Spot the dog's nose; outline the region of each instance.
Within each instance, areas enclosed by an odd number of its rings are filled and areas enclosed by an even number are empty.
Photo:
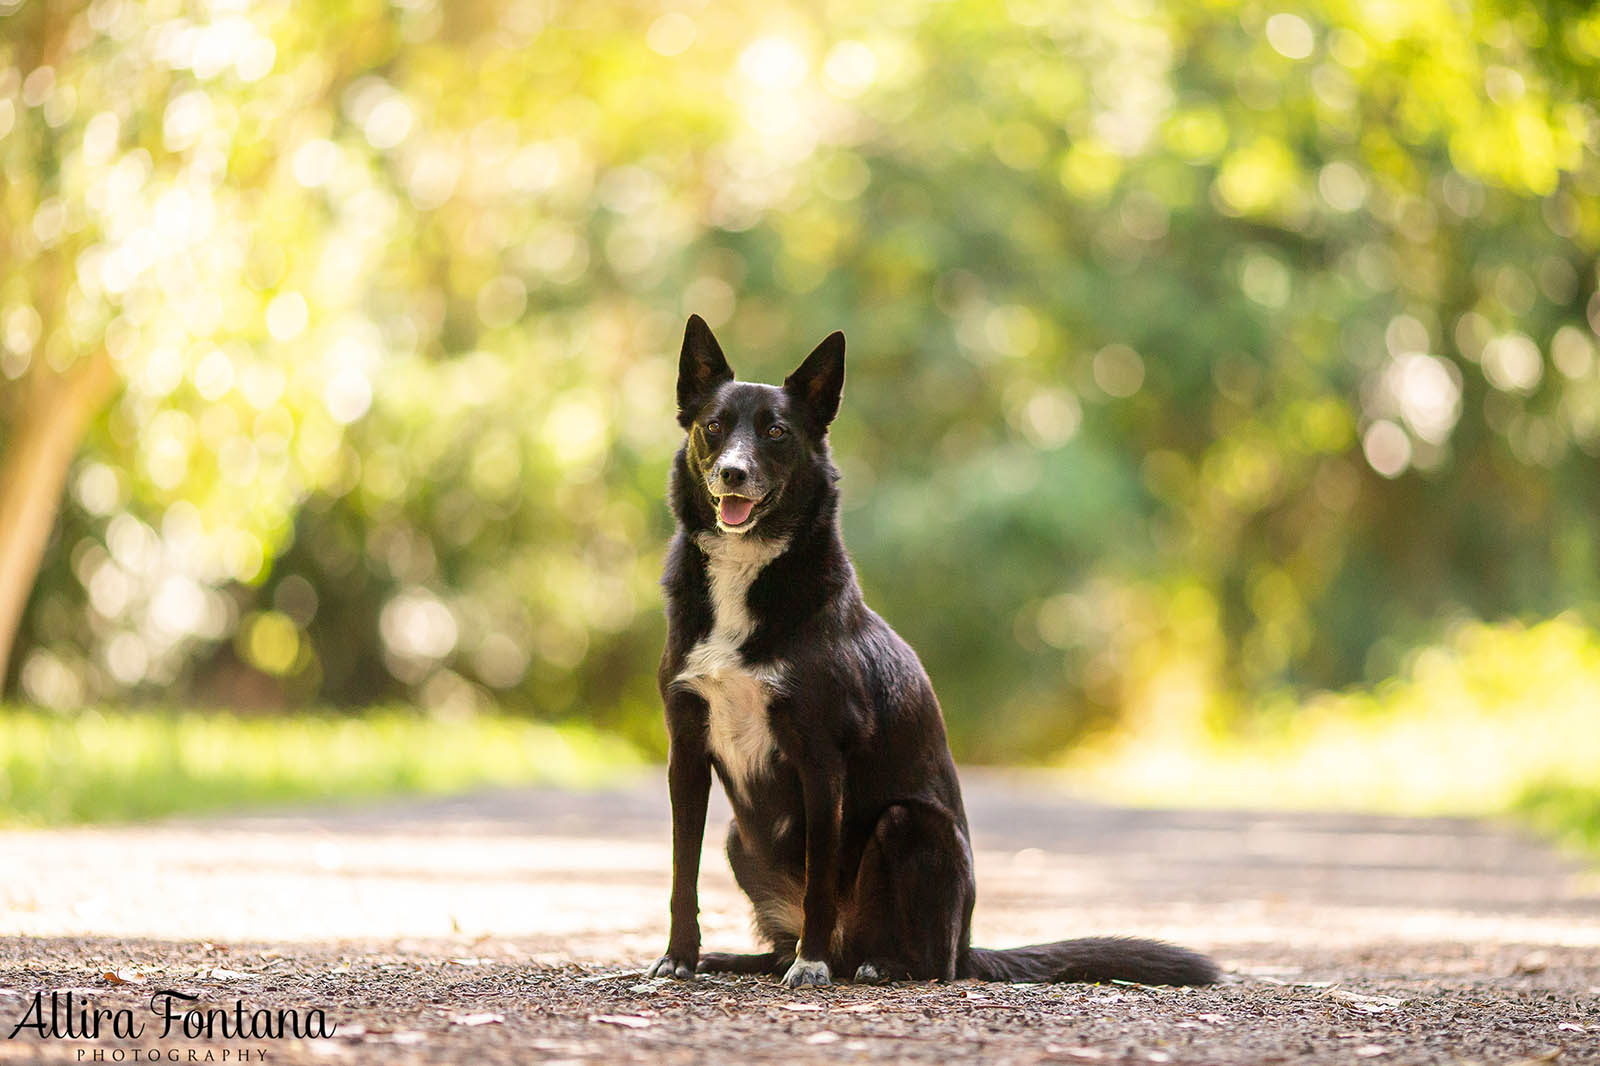
[[[719,476],[723,485],[731,490],[743,485],[747,479],[748,473],[744,467],[733,465],[722,465],[719,470]]]

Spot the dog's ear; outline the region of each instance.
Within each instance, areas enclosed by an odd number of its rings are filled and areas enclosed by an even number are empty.
[[[701,401],[723,383],[732,380],[734,376],[718,343],[704,319],[695,313],[688,318],[681,352],[677,389],[678,421],[685,429],[689,426]]]
[[[805,407],[814,415],[820,427],[824,429],[832,422],[839,408],[844,380],[845,337],[843,333],[836,331],[823,340],[807,357],[798,369],[786,378],[783,386],[786,393]]]

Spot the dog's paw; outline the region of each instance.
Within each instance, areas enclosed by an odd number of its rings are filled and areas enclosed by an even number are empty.
[[[888,984],[912,979],[909,969],[899,961],[880,957],[863,961],[858,968],[853,979],[855,984]]]
[[[672,977],[682,980],[692,980],[695,976],[697,960],[688,958],[678,958],[669,953],[657,960],[645,973],[648,978]]]
[[[790,988],[814,986],[829,986],[831,982],[831,974],[828,964],[824,961],[813,961],[797,957],[782,980]]]
[[[858,968],[852,981],[857,984],[876,984],[885,983],[886,979],[872,962],[863,962]]]

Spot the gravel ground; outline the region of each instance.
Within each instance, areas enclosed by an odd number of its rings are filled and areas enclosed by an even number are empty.
[[[1551,851],[1506,829],[1464,820],[1220,811],[1138,811],[1074,801],[1052,776],[967,774],[967,792],[978,852],[979,900],[974,940],[989,946],[1111,931],[1161,936],[1212,952],[1229,972],[1229,983],[1203,991],[1107,986],[918,985],[793,991],[766,980],[645,981],[638,972],[663,944],[668,861],[664,788],[654,779],[604,793],[521,791],[362,809],[89,829],[0,833],[0,903],[10,936],[0,941],[0,1037],[11,1033],[40,995],[44,1020],[70,990],[73,1009],[126,1010],[146,1028],[139,1038],[44,1036],[29,1027],[0,1042],[0,1062],[151,1061],[383,1062],[612,1062],[1357,1063],[1600,1063],[1600,883]],[[202,1010],[324,1012],[332,1037],[163,1036],[150,996],[165,989],[193,995]],[[706,948],[749,948],[748,915],[717,850],[709,847],[702,880]]]

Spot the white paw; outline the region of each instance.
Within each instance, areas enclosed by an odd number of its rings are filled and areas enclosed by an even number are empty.
[[[783,979],[787,986],[795,988],[810,986],[827,986],[831,984],[831,974],[828,964],[824,961],[813,961],[797,957]]]
[[[663,956],[645,971],[648,978],[676,978],[682,980],[693,980],[695,976],[695,963],[675,958],[670,953]]]

